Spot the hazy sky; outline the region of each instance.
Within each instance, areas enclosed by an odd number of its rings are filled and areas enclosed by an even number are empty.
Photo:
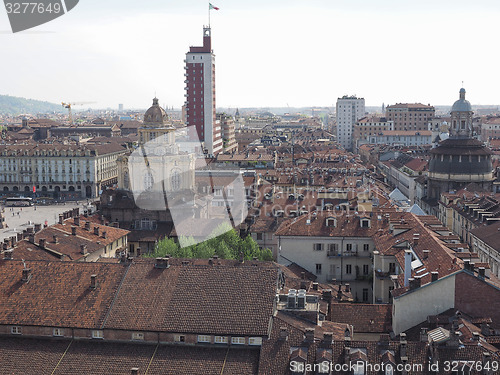
[[[393,104],[397,102],[417,102],[450,105],[457,99],[462,80],[472,104],[500,104],[498,64],[498,24],[500,4],[497,0],[365,0],[211,0],[220,10],[211,12],[212,44],[216,57],[217,106],[230,107],[275,106],[333,106],[340,95],[353,94],[366,99],[367,105]],[[184,101],[184,58],[189,46],[202,45],[202,26],[208,23],[208,2],[200,0],[134,0],[80,0],[79,4],[65,16],[26,32],[12,35],[5,10],[0,9],[0,93],[56,102],[69,101],[94,101],[94,108],[117,107],[120,102],[127,108],[147,108],[156,93],[162,105],[180,107]]]

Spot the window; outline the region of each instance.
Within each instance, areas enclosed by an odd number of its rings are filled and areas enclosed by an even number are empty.
[[[144,333],[140,332],[133,332],[132,335],[132,340],[142,340],[140,341],[144,340]]]
[[[369,226],[370,221],[368,219],[365,219],[361,220],[361,227],[366,228],[370,227]]]
[[[256,236],[256,238],[258,241],[263,240],[263,233],[257,233]]]
[[[18,335],[22,334],[22,327],[18,326],[12,326],[11,329],[11,333],[14,334],[18,334]]]
[[[351,252],[352,250],[352,244],[346,244],[346,250],[347,252]]]
[[[101,330],[92,330],[92,338],[95,339],[103,339],[103,331]]]
[[[391,274],[395,274],[396,272],[396,264],[394,263],[389,263],[389,273]]]
[[[329,254],[327,254],[331,256],[333,255],[337,255],[338,253],[338,244],[334,243],[328,245],[328,250]]]
[[[368,289],[366,288],[365,287],[362,291],[362,298],[363,302],[367,302],[368,300]]]
[[[261,346],[262,344],[262,338],[260,337],[250,337],[248,341],[248,344],[251,345]]]
[[[363,265],[363,273],[364,275],[368,275],[369,271],[369,265],[365,265],[367,264]]]
[[[322,251],[323,249],[323,244],[319,243],[315,243],[313,246],[313,249],[316,251]]]
[[[183,335],[175,335],[174,337],[174,341],[177,342],[185,342],[185,336]]]
[[[60,328],[54,328],[53,331],[53,336],[64,336],[64,329]]]
[[[369,251],[369,244],[364,244],[363,247],[363,251],[365,251],[365,252]]]
[[[316,273],[317,275],[321,274],[322,264],[316,264]]]
[[[245,344],[245,337],[233,337],[232,336],[231,341],[232,344],[243,345]]]
[[[348,264],[346,266],[346,274],[351,274],[352,272],[352,265]]]
[[[211,341],[211,336],[207,335],[198,335],[197,341],[199,342],[197,343],[210,343]]]
[[[224,336],[215,336],[214,341],[215,343],[226,344],[228,343],[228,337]]]

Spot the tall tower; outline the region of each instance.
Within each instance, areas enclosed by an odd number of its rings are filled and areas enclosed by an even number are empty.
[[[203,27],[203,47],[190,47],[189,51],[186,55],[185,65],[186,100],[185,104],[186,108],[186,124],[188,127],[188,132],[191,140],[200,140],[203,145],[205,154],[210,157],[216,156],[222,149],[222,145],[221,128],[220,123],[216,120],[215,83],[215,56],[211,48],[211,31],[210,27]]]
[[[352,139],[353,125],[361,118],[365,115],[365,102],[364,98],[358,98],[355,96],[348,96],[347,95],[337,99],[336,111],[337,121],[337,142],[347,150],[352,150]]]

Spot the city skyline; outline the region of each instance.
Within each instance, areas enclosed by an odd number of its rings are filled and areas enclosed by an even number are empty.
[[[216,58],[217,107],[282,107],[335,106],[336,99],[346,94],[365,98],[367,107],[400,102],[420,102],[435,105],[452,105],[463,80],[472,104],[484,105],[500,103],[500,98],[493,89],[498,82],[491,74],[494,70],[494,57],[487,52],[494,41],[494,20],[500,11],[500,5],[490,0],[484,0],[476,3],[443,1],[436,5],[429,1],[417,3],[386,0],[373,4],[366,1],[332,4],[326,1],[292,2],[276,1],[269,5],[262,1],[249,3],[234,1],[229,4],[221,0],[212,2],[221,10],[212,12],[211,20],[213,48]],[[190,46],[201,45],[203,25],[208,24],[208,2],[192,1],[170,4],[152,1],[145,5],[129,1],[110,1],[104,4],[91,0],[79,4],[75,10],[61,18],[32,30],[14,35],[10,32],[6,12],[0,12],[0,37],[6,56],[0,64],[4,73],[1,94],[25,97],[57,103],[63,101],[92,101],[91,108],[116,107],[122,102],[126,108],[146,108],[155,94],[163,105],[179,108],[184,102],[184,57]]]

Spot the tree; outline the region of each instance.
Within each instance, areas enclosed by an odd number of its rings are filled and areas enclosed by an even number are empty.
[[[220,224],[212,233],[212,238],[198,244],[193,237],[182,237],[182,243],[186,243],[189,245],[181,248],[172,238],[164,238],[157,243],[154,253],[148,256],[153,257],[164,257],[167,255],[177,258],[209,258],[215,255],[222,259],[239,259],[241,253],[243,253],[244,259],[248,260],[255,259],[269,261],[273,260],[272,252],[268,249],[260,249],[256,242],[249,236],[243,239],[238,234],[235,229],[228,224]]]

